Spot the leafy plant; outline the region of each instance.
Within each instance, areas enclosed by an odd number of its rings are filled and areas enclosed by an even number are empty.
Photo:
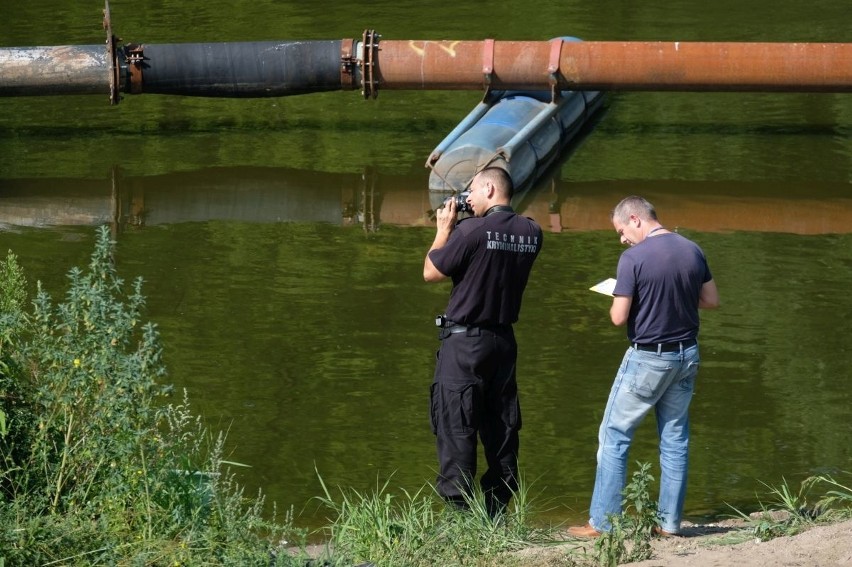
[[[651,498],[649,488],[655,479],[650,473],[650,463],[638,463],[640,469],[632,474],[632,480],[624,487],[622,504],[623,510],[622,515],[612,515],[608,518],[611,525],[610,531],[602,533],[595,542],[595,548],[599,564],[613,567],[622,563],[644,560],[650,558],[652,553],[651,542],[653,531],[658,526],[659,518],[656,502]]]
[[[24,457],[25,447],[29,445],[29,437],[33,429],[33,419],[28,402],[31,398],[31,386],[29,382],[18,379],[22,372],[19,361],[15,355],[21,332],[28,320],[23,310],[27,298],[26,287],[26,279],[15,255],[10,250],[5,260],[0,263],[0,494],[8,490],[12,476],[18,471],[17,463]]]

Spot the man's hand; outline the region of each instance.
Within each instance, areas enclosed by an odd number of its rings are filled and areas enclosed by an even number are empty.
[[[448,235],[452,231],[457,220],[456,202],[454,198],[448,200],[448,203],[443,207],[436,210],[437,231],[440,233],[445,230]]]
[[[428,252],[443,247],[446,243],[455,226],[457,219],[455,199],[450,199],[448,203],[443,207],[436,210],[436,218],[437,232],[434,241]],[[424,263],[423,277],[426,282],[436,282],[447,278],[447,276],[439,271],[432,262],[427,253]]]

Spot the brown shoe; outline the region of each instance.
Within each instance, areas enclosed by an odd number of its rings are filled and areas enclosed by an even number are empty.
[[[579,538],[596,538],[600,536],[601,532],[597,530],[588,523],[582,526],[575,526],[569,527],[567,531],[569,535]]]
[[[662,537],[678,537],[679,534],[671,532],[664,530],[658,526],[653,527],[653,534]]]

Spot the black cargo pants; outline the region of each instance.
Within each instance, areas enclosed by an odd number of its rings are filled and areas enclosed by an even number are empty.
[[[480,482],[492,518],[506,506],[517,489],[519,434],[521,418],[516,379],[517,344],[511,325],[497,327],[474,327],[441,329],[441,345],[438,351],[434,379],[431,389],[431,426],[436,437],[439,472],[436,482],[438,493],[448,501],[460,507],[465,507],[463,494],[470,495],[477,472],[477,436],[482,441],[487,469]]]

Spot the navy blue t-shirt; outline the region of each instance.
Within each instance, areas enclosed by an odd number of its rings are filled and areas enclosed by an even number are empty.
[[[498,211],[482,217],[471,217],[459,221],[447,242],[442,248],[431,251],[428,256],[439,271],[452,279],[453,285],[446,314],[450,320],[467,325],[484,325],[511,324],[517,321],[523,293],[534,261],[541,250],[542,240],[542,230],[533,220],[519,215],[511,211]]]
[[[695,243],[676,233],[668,233],[648,238],[624,251],[618,262],[616,281],[613,295],[633,297],[627,325],[627,335],[630,342],[644,344],[669,343],[697,338],[699,327],[698,303],[702,285],[713,279],[703,251]]]

